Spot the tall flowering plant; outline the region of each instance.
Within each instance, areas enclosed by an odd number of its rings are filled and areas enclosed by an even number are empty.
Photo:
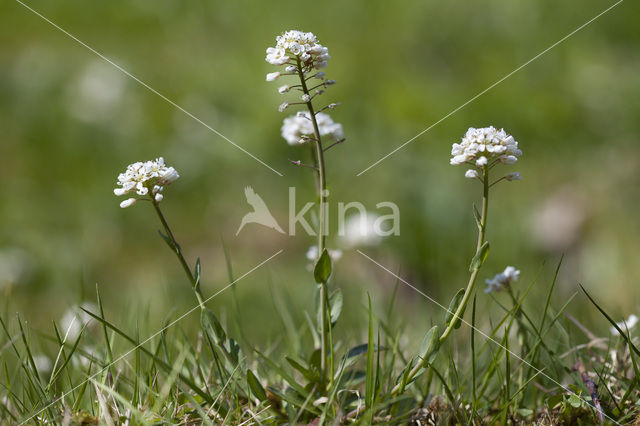
[[[282,137],[291,145],[306,145],[310,147],[313,164],[304,164],[300,161],[292,162],[299,166],[307,166],[315,171],[317,193],[319,202],[318,207],[317,257],[314,269],[314,277],[320,288],[319,326],[320,330],[321,371],[322,383],[328,375],[330,383],[333,379],[333,349],[331,328],[332,324],[330,300],[327,283],[332,270],[331,259],[326,247],[327,226],[326,207],[328,196],[325,160],[325,151],[331,147],[344,141],[343,127],[334,121],[325,111],[337,108],[338,103],[330,103],[320,107],[314,104],[335,81],[326,79],[324,70],[330,58],[327,47],[320,44],[317,37],[313,33],[290,30],[276,37],[276,45],[267,49],[266,61],[283,69],[267,74],[266,81],[274,81],[290,75],[295,80],[280,86],[277,91],[282,94],[296,93],[298,98],[284,101],[278,108],[282,112],[297,105],[304,106],[304,110],[284,119],[282,127]]]
[[[401,393],[434,358],[440,346],[462,322],[462,318],[474,289],[481,268],[489,252],[489,243],[486,238],[490,188],[502,181],[521,180],[520,172],[512,172],[504,174],[491,181],[496,166],[514,164],[522,154],[517,141],[503,130],[492,126],[484,128],[469,128],[460,143],[453,143],[451,154],[450,165],[466,165],[470,167],[465,173],[465,177],[479,181],[482,189],[482,203],[480,212],[474,205],[473,210],[478,230],[476,251],[469,268],[470,275],[467,287],[459,291],[454,297],[447,310],[444,330],[440,335],[436,325],[427,333],[421,348],[421,353],[408,364],[392,392],[395,396]],[[516,280],[520,272],[509,266],[504,273],[487,282],[491,290]]]

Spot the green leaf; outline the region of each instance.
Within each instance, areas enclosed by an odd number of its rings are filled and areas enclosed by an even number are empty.
[[[473,207],[473,212],[476,223],[478,227],[478,228],[482,228],[481,221],[481,216],[474,202]]]
[[[340,288],[331,294],[330,299],[330,308],[331,306],[330,318],[332,326],[335,325],[341,313],[343,305],[343,296]]]
[[[302,374],[308,381],[313,382],[318,381],[319,377],[311,372],[309,368],[305,367],[302,363],[288,356],[285,356],[286,361],[296,370]]]
[[[456,294],[451,301],[445,316],[445,324],[448,326],[451,321],[461,302],[465,292],[465,288],[461,288]],[[464,309],[460,314],[456,321],[454,325],[454,329],[458,329],[461,325],[462,321],[462,317],[464,313]]]
[[[419,352],[419,357],[425,361],[430,364],[433,360],[438,351],[439,347],[439,342],[438,327],[434,325],[426,334],[421,344]]]
[[[332,266],[330,257],[326,248],[325,248],[316,263],[314,270],[314,278],[317,283],[326,283],[331,275],[332,270]]]
[[[226,334],[222,326],[216,316],[208,309],[203,309],[201,312],[201,325],[203,330],[212,341],[219,345],[223,345],[226,340]]]
[[[470,272],[474,272],[476,270],[480,269],[480,268],[486,259],[488,255],[489,251],[489,242],[485,241],[484,243],[477,252],[473,258],[470,265]]]
[[[367,409],[371,409],[374,401],[374,320],[370,295],[368,295],[369,317],[368,337],[367,354],[366,376],[365,391],[365,404]]]
[[[194,285],[196,289],[199,288],[201,276],[201,264],[200,259],[198,256],[195,266],[195,272],[194,270],[195,276],[195,283]]]
[[[571,394],[568,399],[568,403],[575,408],[578,408],[582,406],[582,400],[575,394]]]
[[[248,369],[246,372],[247,382],[249,388],[256,398],[257,398],[261,401],[266,401],[267,399],[266,391],[260,383],[252,371]]]
[[[173,242],[169,237],[164,234],[159,230],[158,231],[159,234],[165,242],[169,247],[171,250],[175,251],[176,249],[176,248]]]

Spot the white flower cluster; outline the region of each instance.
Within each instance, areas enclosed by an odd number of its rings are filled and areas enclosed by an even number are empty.
[[[500,273],[495,275],[492,279],[486,279],[485,281],[487,285],[485,292],[487,293],[495,291],[499,291],[507,287],[513,282],[517,281],[521,272],[512,266],[507,266],[504,271]]]
[[[505,164],[514,164],[522,153],[513,137],[505,132],[503,128],[499,130],[492,126],[484,128],[469,128],[465,135],[462,139],[461,143],[454,143],[452,148],[450,164],[455,165],[470,163],[480,168],[492,163],[497,160]],[[466,176],[472,178],[477,177],[477,171],[471,170],[467,172]],[[519,176],[513,175],[511,180],[518,180]]]
[[[121,187],[114,189],[114,194],[119,196],[134,192],[139,195],[144,196],[151,192],[156,202],[160,202],[164,198],[161,193],[165,186],[179,178],[179,175],[173,167],[167,167],[164,162],[164,158],[160,157],[154,161],[137,162],[128,166],[125,172],[120,174],[118,178],[118,183]],[[120,207],[125,208],[137,203],[138,198],[129,198],[121,203]]]
[[[266,61],[271,64],[276,65],[283,65],[288,64],[292,56],[300,60],[304,68],[308,70],[315,68],[320,69],[327,66],[327,60],[331,58],[328,53],[328,49],[317,42],[317,38],[313,33],[294,30],[290,30],[277,37],[276,38],[276,47],[269,47],[266,51]],[[266,79],[269,80],[269,75]]]
[[[309,112],[304,112],[298,112],[297,115],[285,118],[281,129],[282,137],[291,145],[296,145],[305,143],[314,137],[314,129]],[[321,112],[315,115],[319,131],[321,137],[326,137],[338,141],[344,138],[342,125],[333,121],[329,115]]]
[[[635,327],[638,323],[640,319],[636,315],[632,314],[628,317],[628,319],[627,320],[616,323],[616,324],[623,332],[627,333],[627,330],[630,330]],[[611,326],[610,330],[613,335],[618,335],[620,334],[616,327]]]

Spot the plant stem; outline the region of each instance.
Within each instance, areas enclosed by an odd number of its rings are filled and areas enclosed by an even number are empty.
[[[480,268],[475,268],[471,274],[468,284],[462,299],[452,319],[440,338],[440,344],[442,344],[452,332],[458,319],[462,317],[469,299],[474,288]],[[478,225],[478,235],[476,252],[477,254],[485,241],[487,218],[489,195],[489,177],[488,168],[485,166],[483,173],[483,198],[480,222]]]
[[[166,234],[171,241],[174,250],[173,250],[182,266],[192,286],[201,309],[205,310],[204,298],[200,288],[200,284],[195,278],[182,253],[180,246],[176,240],[165,218],[160,209],[158,204],[153,196],[151,196],[151,201],[164,229]]]
[[[319,129],[311,99],[306,104],[313,125],[315,141],[315,152],[313,156],[315,164],[317,168],[317,190],[319,198],[319,215],[318,238],[317,246],[318,248],[318,256],[321,256],[325,248],[326,243],[325,226],[326,228],[325,206],[327,202],[328,195],[325,170],[324,153]],[[329,319],[330,306],[328,294],[327,283],[322,281],[320,290],[321,312],[321,369],[323,381],[326,379],[327,371],[327,349],[332,352],[332,348],[327,346],[328,335],[331,333],[330,329],[331,325]],[[297,57],[297,70],[304,95],[310,96],[301,62]],[[330,365],[329,379],[332,383],[333,377],[333,365]],[[333,360],[332,354],[330,359]]]
[[[480,269],[479,267],[472,271],[463,297],[447,327],[439,338],[439,345],[443,344],[455,328],[458,319],[462,317],[474,288]],[[483,195],[481,215],[478,225],[478,235],[476,253],[478,253],[485,242],[487,219],[489,196],[489,168],[484,165],[482,178],[483,186]],[[422,358],[413,368],[410,372],[408,378],[408,382],[424,367],[428,360]],[[392,395],[397,395],[403,388],[402,383],[398,383],[392,390]]]

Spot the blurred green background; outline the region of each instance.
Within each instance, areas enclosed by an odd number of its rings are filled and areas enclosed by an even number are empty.
[[[288,187],[297,186],[299,204],[314,199],[311,171],[291,166],[289,159],[308,161],[308,150],[286,145],[279,133],[284,114],[277,112],[279,82],[265,83],[265,74],[276,69],[264,61],[264,51],[281,31],[294,28],[314,32],[332,54],[326,77],[337,80],[322,100],[343,103],[331,116],[343,125],[348,142],[326,153],[332,201],[360,201],[373,210],[379,201],[397,202],[401,212],[401,235],[361,249],[445,305],[465,282],[476,239],[471,207],[480,195],[479,186],[463,177],[465,168],[449,166],[451,144],[458,141],[468,127],[499,126],[515,136],[525,154],[516,165],[502,168],[523,173],[523,181],[498,185],[492,194],[488,235],[493,247],[481,279],[514,265],[521,270],[520,291],[541,272],[530,302],[533,309],[547,290],[557,261],[565,255],[555,300],[559,305],[584,284],[618,320],[638,311],[640,156],[640,3],[626,1],[445,120],[365,174],[355,175],[608,7],[611,1],[492,0],[399,2],[369,1],[279,2],[219,1],[47,2],[39,0],[27,4],[285,175],[281,178],[15,1],[0,4],[0,224],[0,295],[2,315],[21,314],[35,327],[47,329],[72,304],[95,299],[95,283],[99,284],[108,316],[119,322],[147,309],[153,319],[179,315],[195,304],[179,265],[156,234],[159,224],[148,204],[122,210],[112,192],[118,175],[130,163],[162,156],[182,175],[166,192],[162,206],[190,262],[202,258],[204,292],[211,295],[228,284],[222,241],[226,242],[237,277],[282,248],[285,252],[238,283],[237,291],[247,333],[271,341],[280,336],[279,304],[289,305],[301,321],[303,310],[312,310],[313,285],[305,254],[314,239],[303,234],[291,237],[251,224],[235,237],[241,217],[249,210],[243,191],[249,184],[260,194],[283,226],[288,213]],[[345,333],[362,334],[360,309],[367,291],[379,307],[388,301],[395,279],[351,249],[338,261],[335,283],[345,290]],[[404,286],[398,297],[402,319],[421,333],[423,324],[441,320],[442,310]],[[602,334],[607,326],[580,294],[568,310]],[[225,291],[210,303],[224,317],[230,308],[231,294]],[[488,295],[478,294],[483,307],[491,307]]]

